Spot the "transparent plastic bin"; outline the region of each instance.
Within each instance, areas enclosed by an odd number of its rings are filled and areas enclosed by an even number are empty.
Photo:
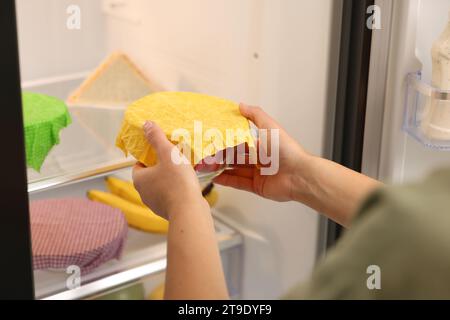
[[[435,88],[421,80],[421,71],[417,72],[408,74],[407,79],[407,89],[405,103],[405,112],[403,130],[420,143],[430,148],[443,151],[450,151],[450,91],[442,90]]]

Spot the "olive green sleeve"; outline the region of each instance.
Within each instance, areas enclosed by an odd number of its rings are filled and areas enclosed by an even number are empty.
[[[364,204],[350,229],[319,265],[309,282],[292,290],[285,298],[290,299],[411,299],[450,298],[450,215],[450,171],[444,171],[436,174],[420,185],[384,189],[376,192]],[[374,288],[374,277],[379,271],[380,289]]]

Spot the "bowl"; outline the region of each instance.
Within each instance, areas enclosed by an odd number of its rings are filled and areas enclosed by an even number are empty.
[[[195,170],[202,189],[206,188],[206,187],[212,183],[215,178],[219,176],[226,170],[227,170],[228,166],[227,164],[223,164],[205,165],[201,164],[201,165],[196,166]]]

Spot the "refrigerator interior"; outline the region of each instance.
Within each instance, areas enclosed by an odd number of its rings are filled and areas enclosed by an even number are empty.
[[[381,77],[375,80],[380,86],[386,82],[386,89],[384,109],[384,118],[382,127],[381,151],[378,159],[372,158],[365,161],[379,161],[379,177],[383,180],[390,183],[405,183],[419,180],[436,170],[450,165],[450,152],[428,147],[402,130],[405,115],[407,82],[406,78],[409,73],[420,71],[422,75],[421,84],[430,85],[432,70],[431,50],[434,41],[436,41],[444,30],[449,20],[450,1],[446,0],[421,1],[417,0],[400,0],[392,2],[385,10],[392,10],[392,21],[386,27],[391,29],[390,36],[390,47],[388,61],[386,79]],[[380,67],[375,64],[373,68]]]
[[[328,95],[335,65],[336,30],[332,25],[341,1],[325,0],[288,0],[282,1],[260,0],[169,0],[165,1],[147,0],[16,0],[22,85],[23,89],[52,95],[64,99],[113,51],[125,52],[139,67],[146,76],[167,90],[200,92],[261,106],[284,126],[290,134],[312,153],[324,156],[327,130]],[[253,195],[219,187],[219,201],[216,211],[218,235],[230,290],[233,298],[262,299],[279,298],[294,285],[308,278],[316,262],[320,237],[318,215],[310,209],[295,203],[280,204],[260,199]],[[119,176],[130,180],[130,163],[113,144],[124,113],[121,109],[72,108],[73,125],[61,132],[61,143],[52,150],[40,173],[28,169],[30,200],[67,197],[84,197],[87,189],[104,188],[103,176],[112,170]],[[132,230],[127,245],[128,255],[120,262],[107,263],[91,275],[99,289],[87,288],[95,293],[111,290],[110,286],[100,280],[105,277],[121,278],[132,267],[143,265],[148,268],[154,268],[157,280],[147,280],[146,285],[147,292],[161,281],[165,265],[165,238]],[[48,271],[36,271],[35,276],[37,296],[43,298],[62,291],[66,275]],[[71,15],[68,8],[74,5],[81,10],[80,29],[68,29],[67,20]],[[88,294],[66,292],[58,298],[90,298]]]

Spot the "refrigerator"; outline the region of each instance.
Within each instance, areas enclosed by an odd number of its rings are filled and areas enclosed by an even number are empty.
[[[436,60],[443,51],[433,51],[439,49],[438,42],[443,43],[443,35],[448,25],[449,19],[450,1],[402,0],[398,1],[378,0],[361,4],[360,12],[365,10],[370,17],[359,15],[351,7],[350,2],[344,2],[340,48],[341,52],[337,86],[333,159],[352,169],[379,180],[389,185],[399,185],[419,182],[435,171],[450,166],[448,138],[437,133],[447,133],[447,126],[437,126],[445,120],[446,113],[435,113],[439,109],[446,110],[448,88],[436,84],[436,72],[447,72],[441,67],[442,61]],[[327,222],[328,245],[333,245],[342,233],[342,228],[331,222]],[[430,121],[430,115],[434,115],[434,120]],[[354,17],[346,19],[347,14]]]
[[[363,172],[377,177],[386,183],[407,183],[419,181],[434,171],[449,165],[448,139],[434,139],[432,134],[424,133],[422,129],[424,125],[432,126],[424,116],[429,105],[436,103],[440,106],[446,106],[446,88],[433,87],[433,72],[439,71],[436,65],[433,70],[432,48],[446,28],[449,21],[450,1],[437,0],[439,1],[380,1],[380,7],[385,17],[384,28],[381,32],[375,32],[372,42],[367,109],[367,117],[373,120],[366,122],[365,130],[363,160]]]
[[[0,298],[55,299],[152,298],[163,283],[166,264],[166,237],[129,228],[121,258],[109,260],[69,285],[75,274],[70,270],[33,270],[33,250],[30,208],[33,203],[53,199],[85,199],[89,189],[105,190],[105,176],[129,180],[134,159],[125,157],[113,144],[126,107],[101,107],[68,105],[72,123],[61,131],[59,143],[52,148],[39,172],[26,166],[22,92],[32,92],[48,95],[65,101],[85,80],[95,76],[105,59],[114,53],[124,54],[154,86],[164,90],[200,92],[263,107],[307,150],[388,183],[402,183],[416,180],[442,165],[449,164],[450,157],[444,148],[421,136],[414,112],[423,104],[413,87],[422,87],[430,91],[431,45],[447,24],[450,0],[363,0],[230,0],[69,0],[7,0],[0,3],[0,33],[5,49],[0,52],[1,82],[0,91],[4,104],[0,128],[4,151],[0,202],[3,206],[0,228],[0,249],[4,253],[0,265]],[[232,299],[279,299],[298,283],[307,281],[317,264],[334,245],[344,231],[340,227],[299,203],[275,203],[243,192],[215,186],[219,200],[212,210],[228,288]]]

